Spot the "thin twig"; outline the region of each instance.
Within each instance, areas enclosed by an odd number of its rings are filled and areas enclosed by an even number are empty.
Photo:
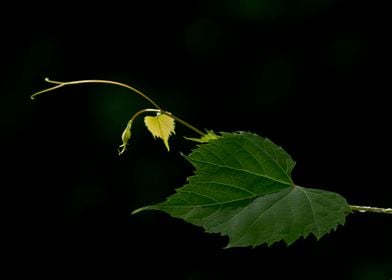
[[[387,214],[392,214],[392,208],[382,208],[376,207],[364,206],[350,205],[351,210],[361,212],[361,213],[368,212],[378,213]]]
[[[126,84],[109,80],[100,80],[96,79],[86,80],[81,80],[65,82],[50,80],[49,78],[45,78],[45,81],[52,84],[55,84],[55,86],[35,93],[31,96],[32,101],[38,96],[44,93],[46,93],[68,85],[74,85],[92,83],[110,84],[115,85],[129,89],[134,92],[138,94],[144,98],[152,104],[156,109],[145,109],[140,111],[136,113],[128,123],[132,123],[135,118],[142,113],[149,112],[159,112],[168,116],[172,118],[195,132],[200,135],[204,137],[205,133],[190,124],[182,119],[174,115],[169,112],[162,110],[159,105],[150,98],[145,94],[133,87]]]
[[[195,127],[182,119],[174,115],[169,112],[165,111],[161,111],[161,113],[166,115],[172,118],[180,123],[185,126],[192,130],[201,136],[202,136],[206,135],[200,130]]]
[[[95,83],[110,84],[115,85],[129,89],[134,92],[138,94],[144,98],[148,101],[156,108],[160,110],[162,109],[153,100],[143,93],[135,88],[126,84],[118,82],[107,80],[82,80],[66,82],[55,81],[48,79],[50,78],[45,78],[45,81],[49,83],[56,84],[56,86],[40,91],[30,96],[33,101],[37,96],[50,91],[69,85],[73,85],[89,83]]]

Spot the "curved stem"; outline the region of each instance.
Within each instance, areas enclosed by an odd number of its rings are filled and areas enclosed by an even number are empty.
[[[161,110],[159,109],[142,109],[134,114],[128,122],[126,127],[123,132],[121,136],[123,144],[119,146],[119,151],[118,149],[119,155],[122,155],[126,150],[128,142],[131,136],[131,128],[134,120],[140,115],[147,112],[161,112]]]
[[[202,136],[206,135],[200,130],[193,126],[187,122],[176,116],[170,113],[171,112],[163,111],[161,109],[161,113],[166,115],[172,118],[188,128],[192,130],[198,134]]]
[[[140,91],[126,84],[125,84],[118,82],[107,80],[82,80],[66,82],[62,82],[50,80],[49,78],[45,78],[45,81],[49,83],[56,84],[56,86],[40,91],[30,96],[33,101],[37,96],[42,94],[59,88],[65,86],[69,85],[73,85],[89,83],[99,83],[116,85],[122,87],[129,89],[134,92],[138,94],[144,98],[148,101],[156,108],[160,110],[161,110],[160,106],[156,103],[150,98],[146,95]]]
[[[109,80],[89,79],[91,80],[79,80],[75,81],[65,82],[50,80],[49,78],[45,78],[45,81],[52,84],[55,84],[55,86],[35,93],[31,96],[32,101],[38,96],[44,93],[49,92],[67,85],[76,85],[80,84],[93,83],[110,84],[126,88],[138,94],[151,103],[156,109],[146,109],[139,111],[133,115],[131,119],[128,123],[132,123],[135,118],[141,114],[147,112],[159,112],[168,116],[172,118],[195,132],[202,136],[206,135],[202,131],[198,129],[182,119],[174,115],[169,112],[162,110],[159,105],[146,95],[133,87],[126,84]]]
[[[128,122],[128,123],[132,123],[136,118],[137,117],[142,114],[148,112],[163,112],[159,109],[143,109],[139,111],[134,114]]]
[[[364,212],[382,213],[383,214],[392,214],[392,208],[380,208],[376,207],[364,206],[350,205],[351,210],[355,211]]]

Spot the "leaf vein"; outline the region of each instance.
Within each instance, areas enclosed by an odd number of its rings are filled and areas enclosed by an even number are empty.
[[[282,197],[273,202],[268,208],[263,211],[260,215],[256,216],[256,217],[252,223],[247,227],[241,237],[238,241],[239,241],[244,238],[249,231],[252,226],[257,223],[257,221],[261,219],[268,211],[272,209],[276,204],[277,203],[281,201],[289,195],[294,189],[293,187],[287,194],[286,194]],[[244,208],[246,208],[245,206]]]
[[[273,178],[270,177],[264,174],[262,174],[247,170],[244,169],[234,168],[230,166],[226,166],[218,164],[197,159],[192,158],[189,160],[193,161],[209,165],[212,165],[220,168],[233,170],[240,171],[246,173],[251,174],[256,176],[265,178],[275,182],[290,186],[292,186],[291,181],[290,183],[286,182]]]
[[[273,157],[276,156],[276,153],[275,149],[273,146],[272,150],[275,154],[274,156],[273,156],[269,153],[265,151],[265,147],[260,146],[258,143],[254,143],[254,141],[249,140],[251,139],[244,138],[244,140],[249,142],[253,145],[259,148],[259,150],[263,153],[275,163],[278,168],[284,172],[285,175],[286,173],[287,178],[290,182],[292,185],[292,181],[290,177],[287,173],[283,168],[283,167],[277,160],[277,159]],[[264,139],[264,143],[266,143],[267,139]]]
[[[201,181],[195,183],[200,184],[210,184],[223,185],[223,186],[231,188],[240,190],[248,193],[252,195],[253,196],[259,196],[259,194],[254,193],[248,190],[238,186],[230,184],[219,182],[211,181],[199,182]]]
[[[316,216],[312,201],[309,197],[306,191],[305,191],[300,187],[296,186],[296,188],[297,188],[303,192],[307,199],[309,204],[312,211],[312,214],[313,222],[316,227],[317,233],[320,234],[321,232],[320,227],[316,220],[315,216]]]
[[[196,192],[192,191],[181,190],[180,192],[183,193],[193,194],[198,196],[207,198],[215,202],[220,202],[215,199],[206,195]]]
[[[239,199],[238,199],[222,202],[213,203],[209,204],[189,205],[177,205],[175,206],[160,204],[159,207],[164,208],[182,208],[199,207],[197,208],[207,207],[222,206],[228,204],[241,202],[242,201],[254,199],[254,197],[247,197]],[[188,200],[187,202],[189,203]]]

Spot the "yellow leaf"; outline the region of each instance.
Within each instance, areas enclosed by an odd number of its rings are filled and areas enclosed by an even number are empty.
[[[145,124],[147,128],[152,134],[155,138],[161,138],[163,141],[168,151],[170,151],[168,140],[171,134],[175,134],[175,123],[174,119],[164,114],[157,113],[157,115],[155,116],[146,116],[144,119]]]
[[[210,142],[214,140],[216,140],[220,137],[222,137],[216,134],[211,130],[207,130],[207,134],[204,135],[200,138],[195,138],[185,137],[185,139],[200,143],[206,143]]]

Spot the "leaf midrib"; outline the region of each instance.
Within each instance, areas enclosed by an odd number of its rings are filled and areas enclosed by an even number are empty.
[[[313,206],[313,202],[308,195],[307,191],[302,188],[303,187],[296,186],[296,188],[303,192],[303,193],[308,201],[310,207],[312,211],[312,217],[314,225],[316,226],[317,234],[316,236],[318,237],[318,235],[322,232],[319,225],[316,221],[316,213]]]
[[[271,159],[275,164],[283,173],[287,175],[288,179],[289,179],[291,184],[293,184],[292,180],[288,173],[278,161],[277,159],[268,152],[266,151],[265,147],[260,145],[259,143],[255,143],[255,141],[251,141],[250,139],[245,138],[245,141],[247,141],[259,148],[261,152],[263,152],[265,156]],[[253,156],[254,159],[258,161],[256,157]],[[264,139],[264,142],[268,141],[266,140],[268,139]],[[273,147],[272,151],[274,151],[275,152]],[[288,154],[287,156],[289,157]],[[275,155],[276,157],[276,154]],[[286,160],[287,162],[287,159]]]
[[[273,207],[275,207],[277,203],[281,202],[284,199],[291,194],[294,189],[293,187],[293,189],[282,197],[273,202],[269,207],[263,210],[260,214],[261,215],[256,216],[253,222],[249,224],[245,230],[241,235],[241,236],[237,241],[236,239],[236,243],[240,242],[248,233],[251,227],[252,227],[266,214],[270,212]],[[245,207],[244,208],[245,210]]]
[[[169,205],[159,205],[159,208],[196,208],[208,207],[221,206],[226,204],[235,203],[236,203],[247,200],[253,200],[263,196],[278,192],[285,190],[285,187],[284,189],[273,191],[267,192],[263,194],[247,197],[246,197],[239,199],[221,202],[205,204],[193,205],[177,205],[173,206]],[[205,195],[202,195],[211,199],[212,201],[213,199]]]
[[[201,163],[215,166],[220,168],[224,168],[232,170],[240,171],[246,173],[251,174],[256,176],[265,178],[278,183],[286,185],[292,187],[294,187],[292,183],[293,182],[286,182],[270,177],[266,175],[250,171],[240,168],[236,168],[229,166],[222,165],[206,161],[192,158],[189,158],[189,160]]]

